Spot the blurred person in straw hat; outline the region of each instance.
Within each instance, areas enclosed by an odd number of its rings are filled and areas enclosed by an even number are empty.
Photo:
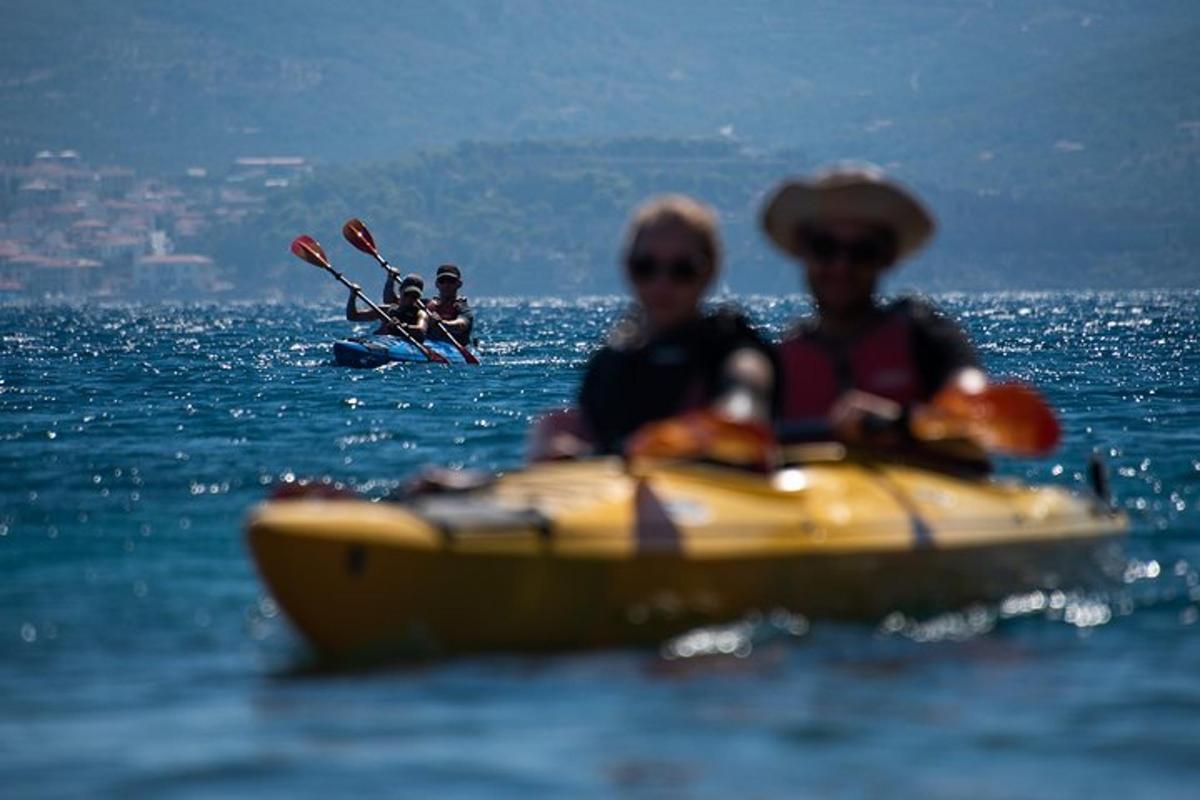
[[[761,221],[766,234],[777,247],[802,262],[816,315],[797,324],[779,347],[782,390],[780,418],[784,425],[827,420],[842,438],[852,441],[870,440],[876,444],[892,444],[913,405],[930,400],[940,389],[956,383],[977,390],[987,384],[976,353],[961,328],[926,301],[909,297],[885,304],[878,297],[879,282],[887,272],[922,249],[934,235],[935,219],[911,192],[869,164],[839,164],[810,178],[787,180],[773,190],[763,206]]]

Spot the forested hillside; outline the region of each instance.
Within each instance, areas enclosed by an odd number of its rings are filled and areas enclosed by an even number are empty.
[[[567,295],[612,291],[619,287],[616,264],[623,227],[632,207],[651,194],[678,190],[706,199],[720,210],[729,256],[728,285],[742,292],[785,292],[799,289],[797,270],[769,249],[758,230],[757,213],[763,195],[780,177],[812,168],[811,159],[798,152],[771,154],[748,152],[725,140],[662,141],[641,139],[578,144],[469,144],[392,163],[329,169],[279,198],[263,218],[227,233],[219,245],[219,261],[246,265],[237,280],[250,293],[267,286],[287,286],[287,293],[332,291],[331,280],[287,255],[287,244],[296,233],[309,232],[324,242],[332,257],[368,284],[380,276],[371,262],[340,240],[340,225],[349,216],[363,217],[395,264],[427,272],[444,260],[458,261],[468,272],[474,292]],[[1200,248],[1200,232],[1171,215],[1029,201],[918,182],[913,186],[926,198],[941,220],[941,232],[932,250],[898,276],[900,283],[927,289],[987,289],[1195,285],[1195,271],[1190,254]]]

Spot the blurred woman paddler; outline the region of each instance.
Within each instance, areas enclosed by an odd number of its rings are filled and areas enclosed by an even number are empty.
[[[932,215],[912,193],[871,165],[838,165],[809,178],[786,180],[769,195],[762,209],[762,226],[773,244],[800,262],[817,313],[796,325],[780,345],[782,397],[781,424],[784,429],[814,420],[829,421],[842,440],[888,446],[906,446],[903,435],[908,414],[949,386],[977,393],[988,384],[972,345],[960,327],[925,300],[909,297],[884,304],[877,295],[883,275],[927,245],[936,227]],[[983,457],[975,450],[957,453],[974,461]]]
[[[713,408],[722,419],[769,425],[775,406],[775,357],[772,349],[738,314],[726,309],[706,314],[700,303],[719,272],[722,257],[715,212],[687,196],[669,195],[652,199],[634,211],[623,249],[622,267],[636,301],[634,309],[613,328],[605,345],[590,360],[581,386],[577,414],[548,417],[533,433],[530,456],[537,458],[624,453],[631,436],[648,423]]]

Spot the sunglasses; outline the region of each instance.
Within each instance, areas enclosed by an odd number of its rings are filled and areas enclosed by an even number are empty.
[[[895,256],[895,243],[891,236],[877,235],[849,238],[841,238],[824,231],[801,232],[799,239],[802,246],[816,261],[833,262],[841,258],[854,266],[875,266],[889,263]]]
[[[460,285],[461,281],[453,276],[447,275],[440,276],[436,280],[436,284],[453,284]]]
[[[639,283],[649,282],[661,275],[665,275],[673,284],[682,285],[693,283],[699,279],[703,273],[703,266],[696,259],[688,258],[679,258],[663,262],[651,256],[636,256],[628,261],[629,272],[633,281]]]

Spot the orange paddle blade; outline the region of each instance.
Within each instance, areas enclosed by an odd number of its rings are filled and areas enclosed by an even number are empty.
[[[720,462],[766,469],[774,462],[776,442],[770,429],[760,424],[736,421],[707,410],[698,410],[664,420],[648,423],[633,434],[626,447],[626,454],[630,459],[642,458],[709,459]]]
[[[313,265],[324,268],[331,268],[331,264],[321,246],[312,236],[302,235],[295,238],[291,245],[291,250],[296,256]]]
[[[378,255],[378,250],[371,234],[362,221],[357,218],[352,218],[345,223],[342,230],[345,239],[358,250],[371,255]]]
[[[912,430],[916,438],[929,441],[951,438],[969,438],[990,451],[1025,457],[1046,455],[1057,446],[1062,432],[1055,414],[1038,391],[1020,383],[1010,382],[987,386],[979,391],[966,391],[956,386],[947,387],[935,396],[930,406],[913,415]]]

